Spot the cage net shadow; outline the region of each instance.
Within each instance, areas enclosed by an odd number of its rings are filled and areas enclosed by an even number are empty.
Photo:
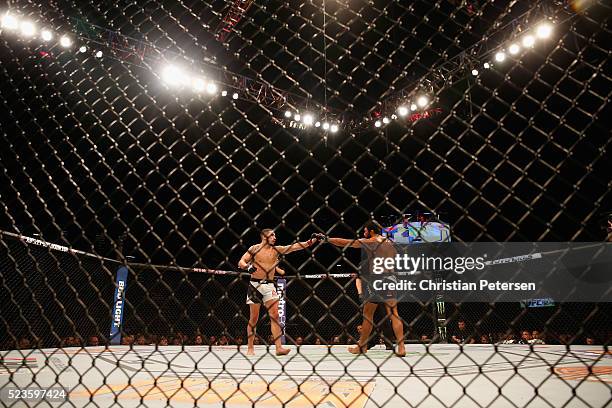
[[[20,34],[3,23],[0,39],[0,92],[2,148],[0,152],[0,237],[2,350],[17,350],[26,359],[41,349],[67,350],[106,345],[119,338],[125,346],[197,346],[222,360],[218,346],[232,346],[236,357],[244,354],[250,310],[245,302],[249,278],[238,262],[248,249],[259,242],[261,229],[272,228],[280,245],[307,241],[313,233],[356,239],[371,218],[388,227],[408,213],[433,213],[450,226],[452,241],[606,241],[610,235],[610,133],[605,117],[610,115],[609,5],[604,2],[366,1],[282,1],[58,2],[13,1],[5,11],[54,31],[50,42]],[[573,356],[572,346],[588,344],[602,350],[600,357],[582,363],[586,374],[567,384],[575,394],[565,405],[589,404],[575,391],[593,381],[610,388],[609,373],[594,367],[607,355],[611,332],[609,303],[552,303],[540,308],[518,303],[456,303],[432,300],[398,305],[407,343],[427,345],[420,359],[404,363],[408,371],[426,356],[437,358],[428,346],[446,342],[462,344],[456,359],[478,365],[462,347],[470,344],[541,343],[563,345],[562,356]],[[363,313],[356,286],[360,252],[320,242],[281,257],[279,266],[286,271],[284,342],[288,345],[348,345],[357,343]],[[172,62],[215,81],[217,88],[194,91],[190,85],[175,87],[164,83],[163,67]],[[551,37],[499,62],[495,53],[520,40],[545,18],[554,23]],[[394,395],[368,399],[369,406],[451,406],[459,401],[442,399],[429,389],[421,401],[407,401],[395,390]],[[499,395],[485,404],[462,388],[462,398],[475,406],[553,404],[537,394],[540,384],[529,383],[536,396],[525,404],[503,397],[504,382]],[[126,283],[119,335],[108,334],[116,315],[117,273],[123,267]],[[274,341],[269,317],[262,311],[254,342],[272,354]],[[369,345],[382,349],[395,340],[384,329],[385,313],[380,309]],[[339,127],[338,132],[299,124],[294,114],[308,112]],[[426,109],[410,106],[423,91],[432,99]],[[310,362],[309,370],[337,395],[336,385],[315,373],[317,362]],[[262,398],[246,393],[246,404],[263,404]],[[58,36],[68,33],[74,43],[63,48]],[[308,379],[287,374],[296,389]],[[3,357],[0,369],[9,373],[15,368]],[[338,360],[350,378],[351,359]],[[405,118],[395,109],[404,102],[409,113]],[[200,370],[197,359],[191,358],[193,372]],[[524,360],[536,358],[532,345]],[[276,398],[276,405],[292,405]]]

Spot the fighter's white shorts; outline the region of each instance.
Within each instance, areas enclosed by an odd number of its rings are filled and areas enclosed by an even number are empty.
[[[280,297],[273,282],[263,283],[250,281],[247,293],[247,304],[257,304],[266,303],[271,300],[279,300]]]

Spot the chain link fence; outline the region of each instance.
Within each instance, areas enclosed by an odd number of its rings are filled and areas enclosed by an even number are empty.
[[[1,138],[0,161],[0,238],[2,383],[24,385],[12,377],[43,349],[48,355],[72,355],[68,347],[80,347],[84,355],[97,356],[94,348],[118,341],[133,348],[150,344],[163,351],[164,347],[197,345],[219,361],[244,354],[249,316],[246,273],[237,266],[242,255],[260,239],[260,230],[273,227],[280,245],[307,240],[314,233],[357,239],[368,220],[400,219],[405,213],[433,212],[450,225],[452,241],[605,241],[610,234],[610,130],[604,119],[610,114],[609,5],[602,1],[491,2],[479,1],[222,1],[54,2],[11,1],[3,11],[54,32],[49,42],[4,18],[0,39]],[[434,300],[398,305],[407,343],[424,347],[421,356],[396,368],[399,378],[379,370],[389,359],[370,353],[364,356],[380,374],[377,387],[392,386],[383,396],[351,369],[354,359],[334,358],[348,377],[359,383],[360,396],[342,396],[341,383],[316,372],[318,363],[305,356],[307,369],[326,386],[330,406],[603,406],[610,403],[610,365],[605,365],[611,333],[609,303],[522,303],[446,303]],[[280,258],[287,277],[283,296],[284,342],[288,345],[332,347],[356,343],[363,317],[356,284],[360,252],[320,243]],[[450,400],[434,391],[440,379],[429,383],[429,370],[453,371],[458,361],[477,367],[473,379]],[[241,405],[303,406],[277,395],[272,402],[238,387],[228,394],[211,386],[215,379],[240,377],[224,365],[208,385],[220,405],[242,394]],[[164,84],[163,68],[172,62],[215,81],[209,93]],[[527,386],[535,396],[523,400],[504,397],[504,388],[526,378],[517,369],[535,358],[547,369],[546,377]],[[558,361],[576,357],[575,345],[589,345],[593,355],[569,371],[539,357],[532,344],[558,345]],[[495,347],[482,361],[470,355],[469,344],[532,343],[518,362],[507,358],[512,352]],[[380,350],[394,341],[384,314],[377,315],[370,346]],[[516,378],[497,383],[479,367],[499,357]],[[544,19],[554,24],[551,36],[530,46],[520,42]],[[280,361],[279,368],[304,397],[309,374],[290,374],[292,360]],[[495,382],[496,396],[481,401],[467,389],[477,381]],[[183,372],[166,359],[166,374],[204,373],[198,357],[190,356]],[[270,321],[264,312],[257,327],[256,345],[272,345]],[[547,381],[559,381],[571,396],[560,402],[545,394]],[[406,378],[415,376],[421,389],[412,400],[399,390]],[[463,345],[446,361],[435,347],[446,341]],[[143,366],[122,372],[128,378],[155,372]],[[296,115],[311,113],[318,126],[300,125]],[[326,400],[307,398],[299,404],[321,407]],[[127,285],[124,292],[117,275],[123,266]],[[339,125],[337,133],[323,128],[324,120]],[[418,368],[427,358],[435,360],[436,368]],[[73,43],[63,48],[58,37],[68,34]],[[423,107],[415,105],[421,93],[431,99]],[[449,337],[440,337],[440,316]],[[299,348],[294,354],[308,356],[308,348]],[[520,53],[512,54],[512,43],[520,44]],[[13,349],[23,360],[15,367]],[[401,104],[411,115],[406,117],[397,109]],[[496,55],[506,50],[504,62]]]

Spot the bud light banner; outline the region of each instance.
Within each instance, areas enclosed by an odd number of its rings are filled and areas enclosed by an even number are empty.
[[[112,310],[112,322],[110,332],[110,344],[116,345],[121,343],[121,330],[125,299],[125,293],[127,286],[128,268],[122,265],[117,271],[116,285]]]

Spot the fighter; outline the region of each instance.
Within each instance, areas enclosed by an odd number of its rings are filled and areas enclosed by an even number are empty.
[[[277,291],[274,276],[277,271],[284,275],[283,270],[278,267],[280,255],[287,254],[296,251],[305,249],[317,242],[317,238],[312,238],[304,242],[299,242],[285,246],[276,246],[276,239],[275,232],[271,229],[265,229],[261,231],[261,242],[250,247],[238,262],[238,267],[251,273],[247,294],[247,303],[250,309],[250,316],[247,328],[248,343],[247,348],[247,355],[254,355],[255,328],[259,318],[260,306],[264,304],[270,317],[272,334],[274,339],[276,350],[276,355],[287,355],[291,349],[283,348],[281,341],[281,330],[278,318],[278,301],[280,297]]]
[[[374,314],[379,304],[384,303],[387,314],[390,317],[393,329],[397,342],[397,349],[395,354],[403,358],[406,354],[404,342],[403,325],[398,313],[397,302],[394,293],[388,293],[385,295],[380,295],[374,292],[370,286],[364,279],[363,291],[364,299],[362,331],[357,345],[348,349],[353,354],[367,353],[368,342],[373,326]],[[313,235],[320,240],[325,240],[335,246],[342,247],[362,248],[366,251],[370,264],[374,257],[395,257],[396,250],[392,242],[379,234],[381,227],[374,221],[370,221],[365,226],[363,230],[363,238],[359,239],[331,238],[327,238],[322,234]]]

